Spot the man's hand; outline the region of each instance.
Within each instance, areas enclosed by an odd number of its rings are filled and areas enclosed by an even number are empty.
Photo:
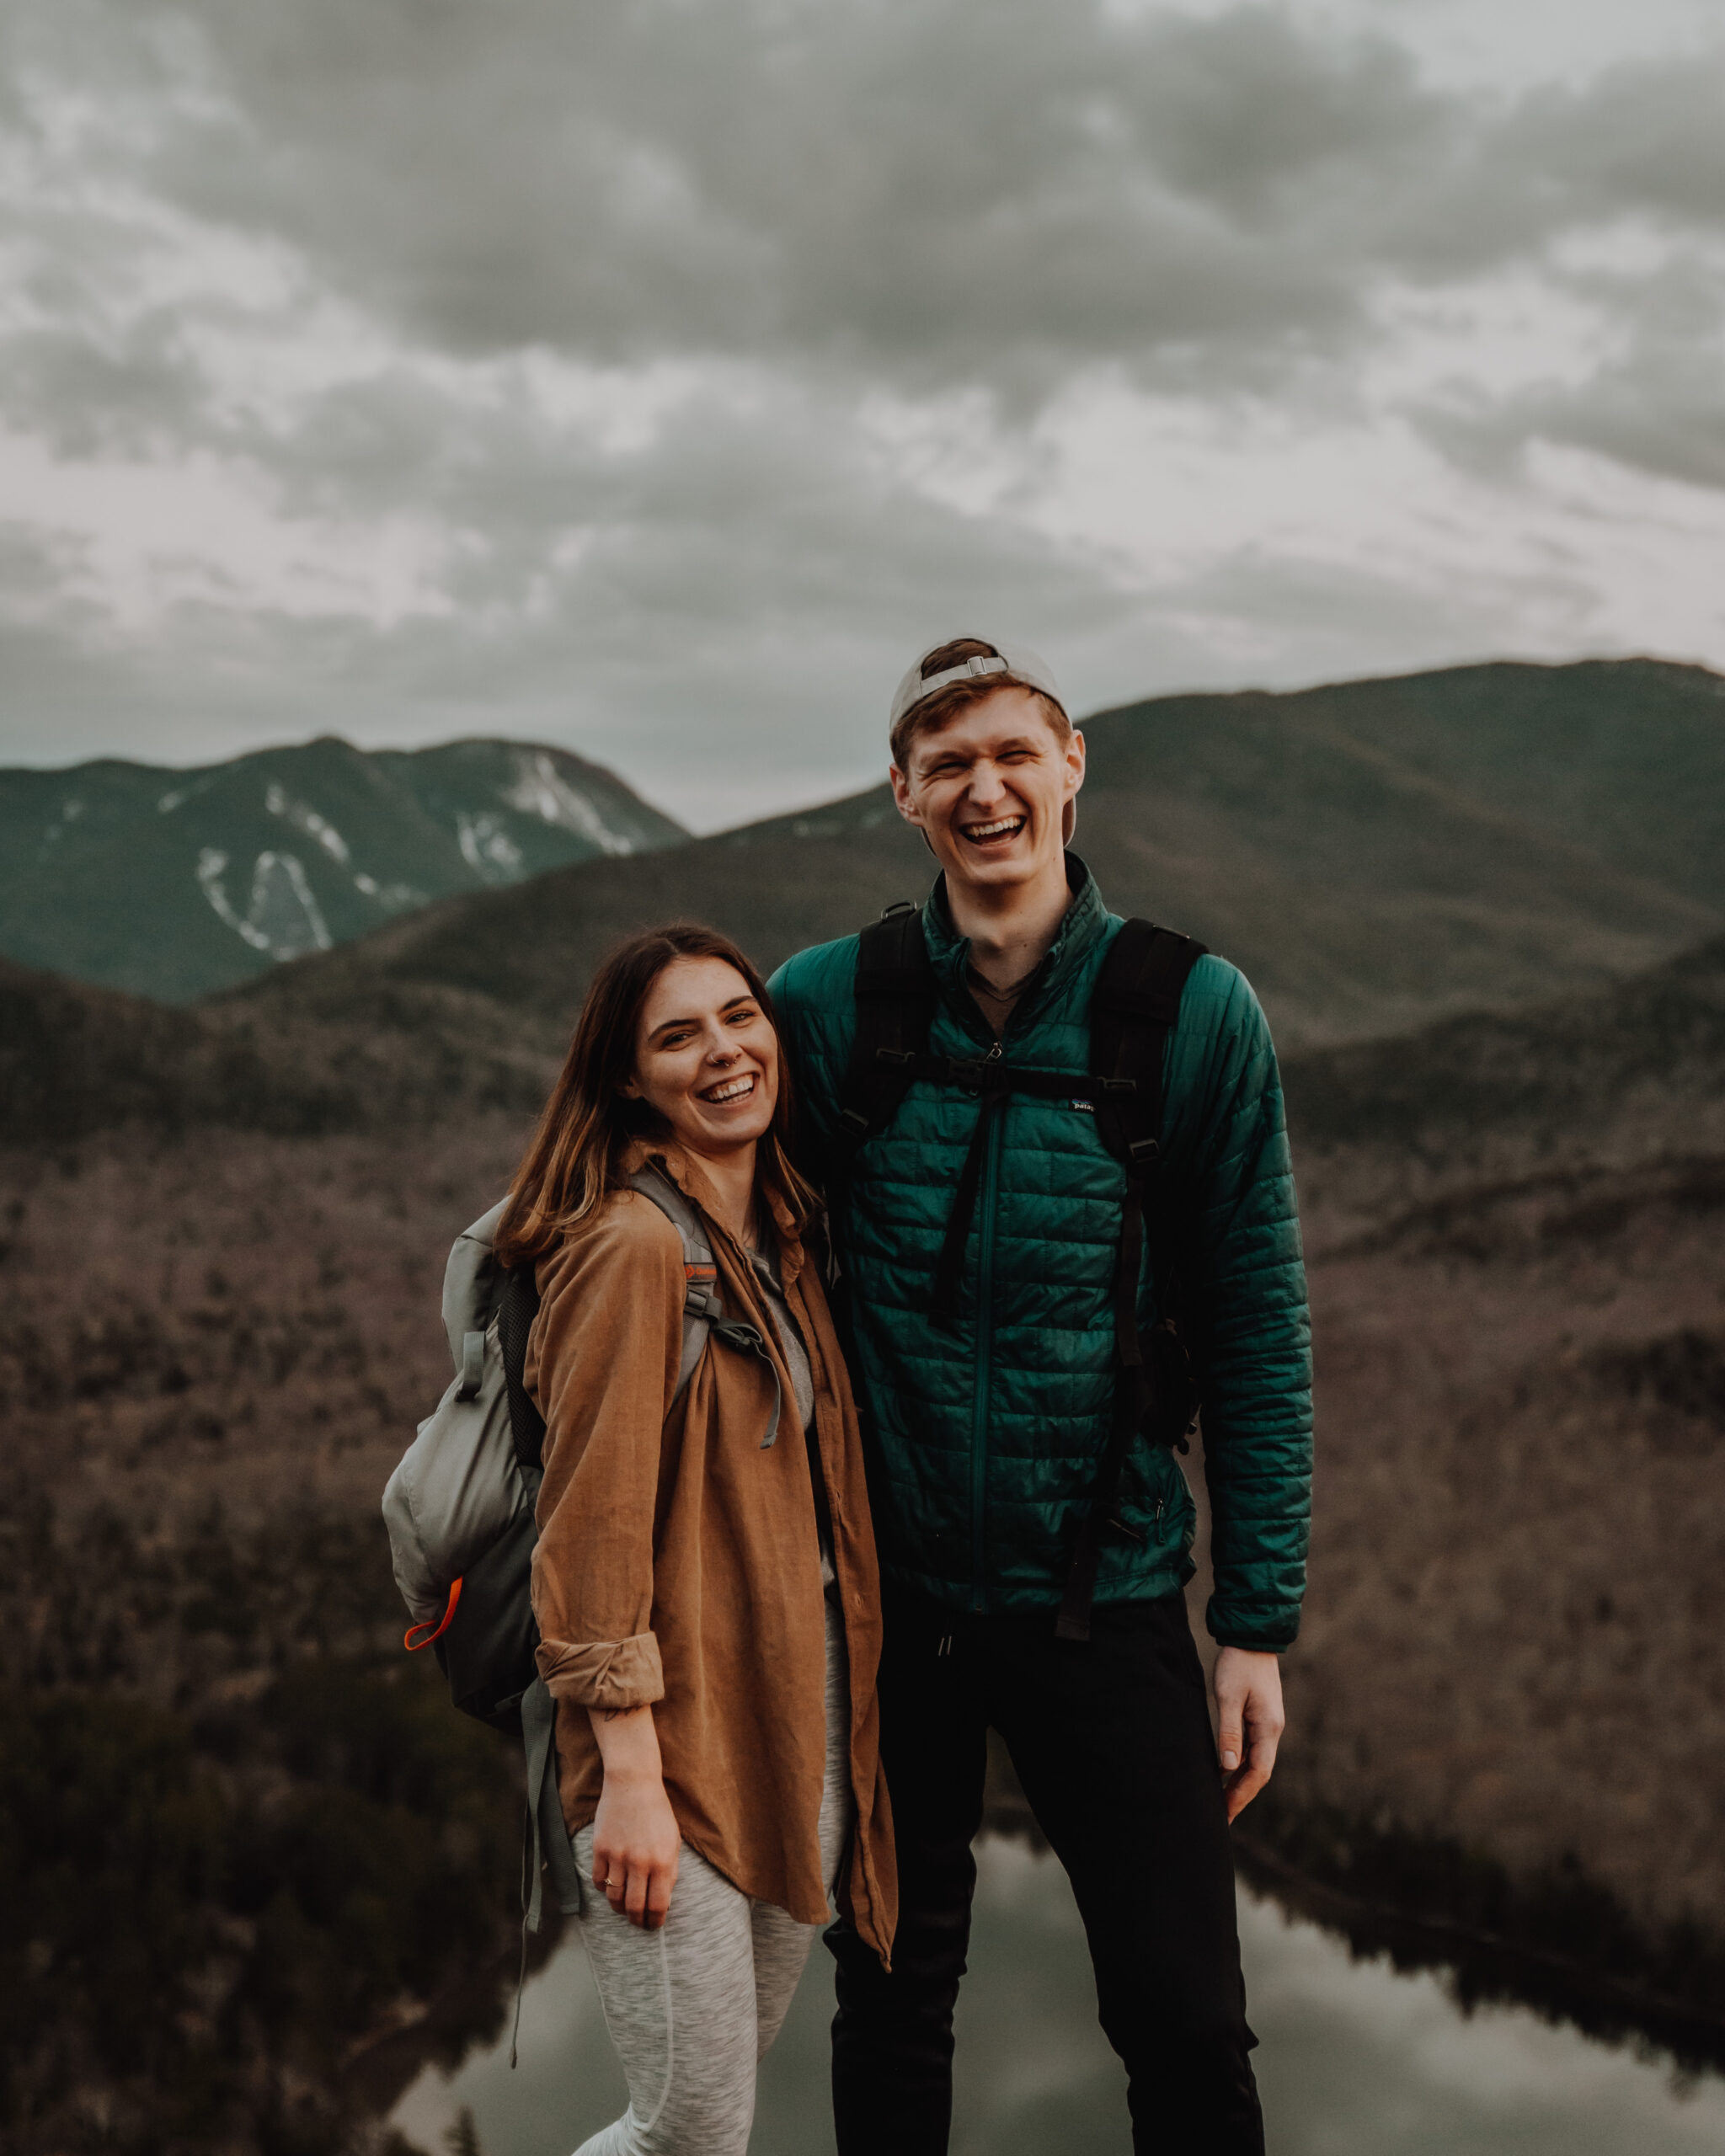
[[[1224,1646],[1218,1652],[1212,1679],[1218,1717],[1218,1748],[1229,1820],[1231,1823],[1269,1780],[1284,1721],[1279,1657],[1274,1653]]]

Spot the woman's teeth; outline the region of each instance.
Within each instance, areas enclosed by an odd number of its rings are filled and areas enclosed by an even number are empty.
[[[728,1081],[703,1091],[700,1097],[709,1103],[720,1104],[751,1095],[756,1086],[756,1077],[751,1073]]]

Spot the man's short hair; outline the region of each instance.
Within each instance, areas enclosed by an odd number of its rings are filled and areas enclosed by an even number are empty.
[[[964,710],[1007,688],[1021,687],[1038,699],[1057,739],[1065,744],[1074,732],[1071,719],[1056,695],[1051,692],[1052,675],[1034,654],[1004,652],[984,640],[966,637],[938,646],[926,654],[900,685],[889,739],[893,761],[902,771],[914,739],[943,728]],[[941,684],[920,698],[913,694],[918,680],[929,682],[974,660],[994,663]]]

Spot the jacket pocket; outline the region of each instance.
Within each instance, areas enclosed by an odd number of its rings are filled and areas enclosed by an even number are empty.
[[[1167,1448],[1140,1439],[1129,1455],[1122,1476],[1120,1513],[1124,1521],[1143,1555],[1179,1550],[1189,1542],[1195,1528],[1196,1507],[1177,1456]]]

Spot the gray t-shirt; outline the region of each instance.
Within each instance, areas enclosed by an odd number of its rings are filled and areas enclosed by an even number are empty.
[[[763,1290],[766,1305],[791,1379],[798,1422],[803,1431],[809,1454],[811,1479],[822,1475],[814,1432],[814,1387],[811,1365],[807,1348],[782,1290],[774,1258],[752,1249],[745,1253]],[[830,1593],[837,1584],[830,1537],[820,1524],[824,1508],[816,1506],[823,1586]]]

